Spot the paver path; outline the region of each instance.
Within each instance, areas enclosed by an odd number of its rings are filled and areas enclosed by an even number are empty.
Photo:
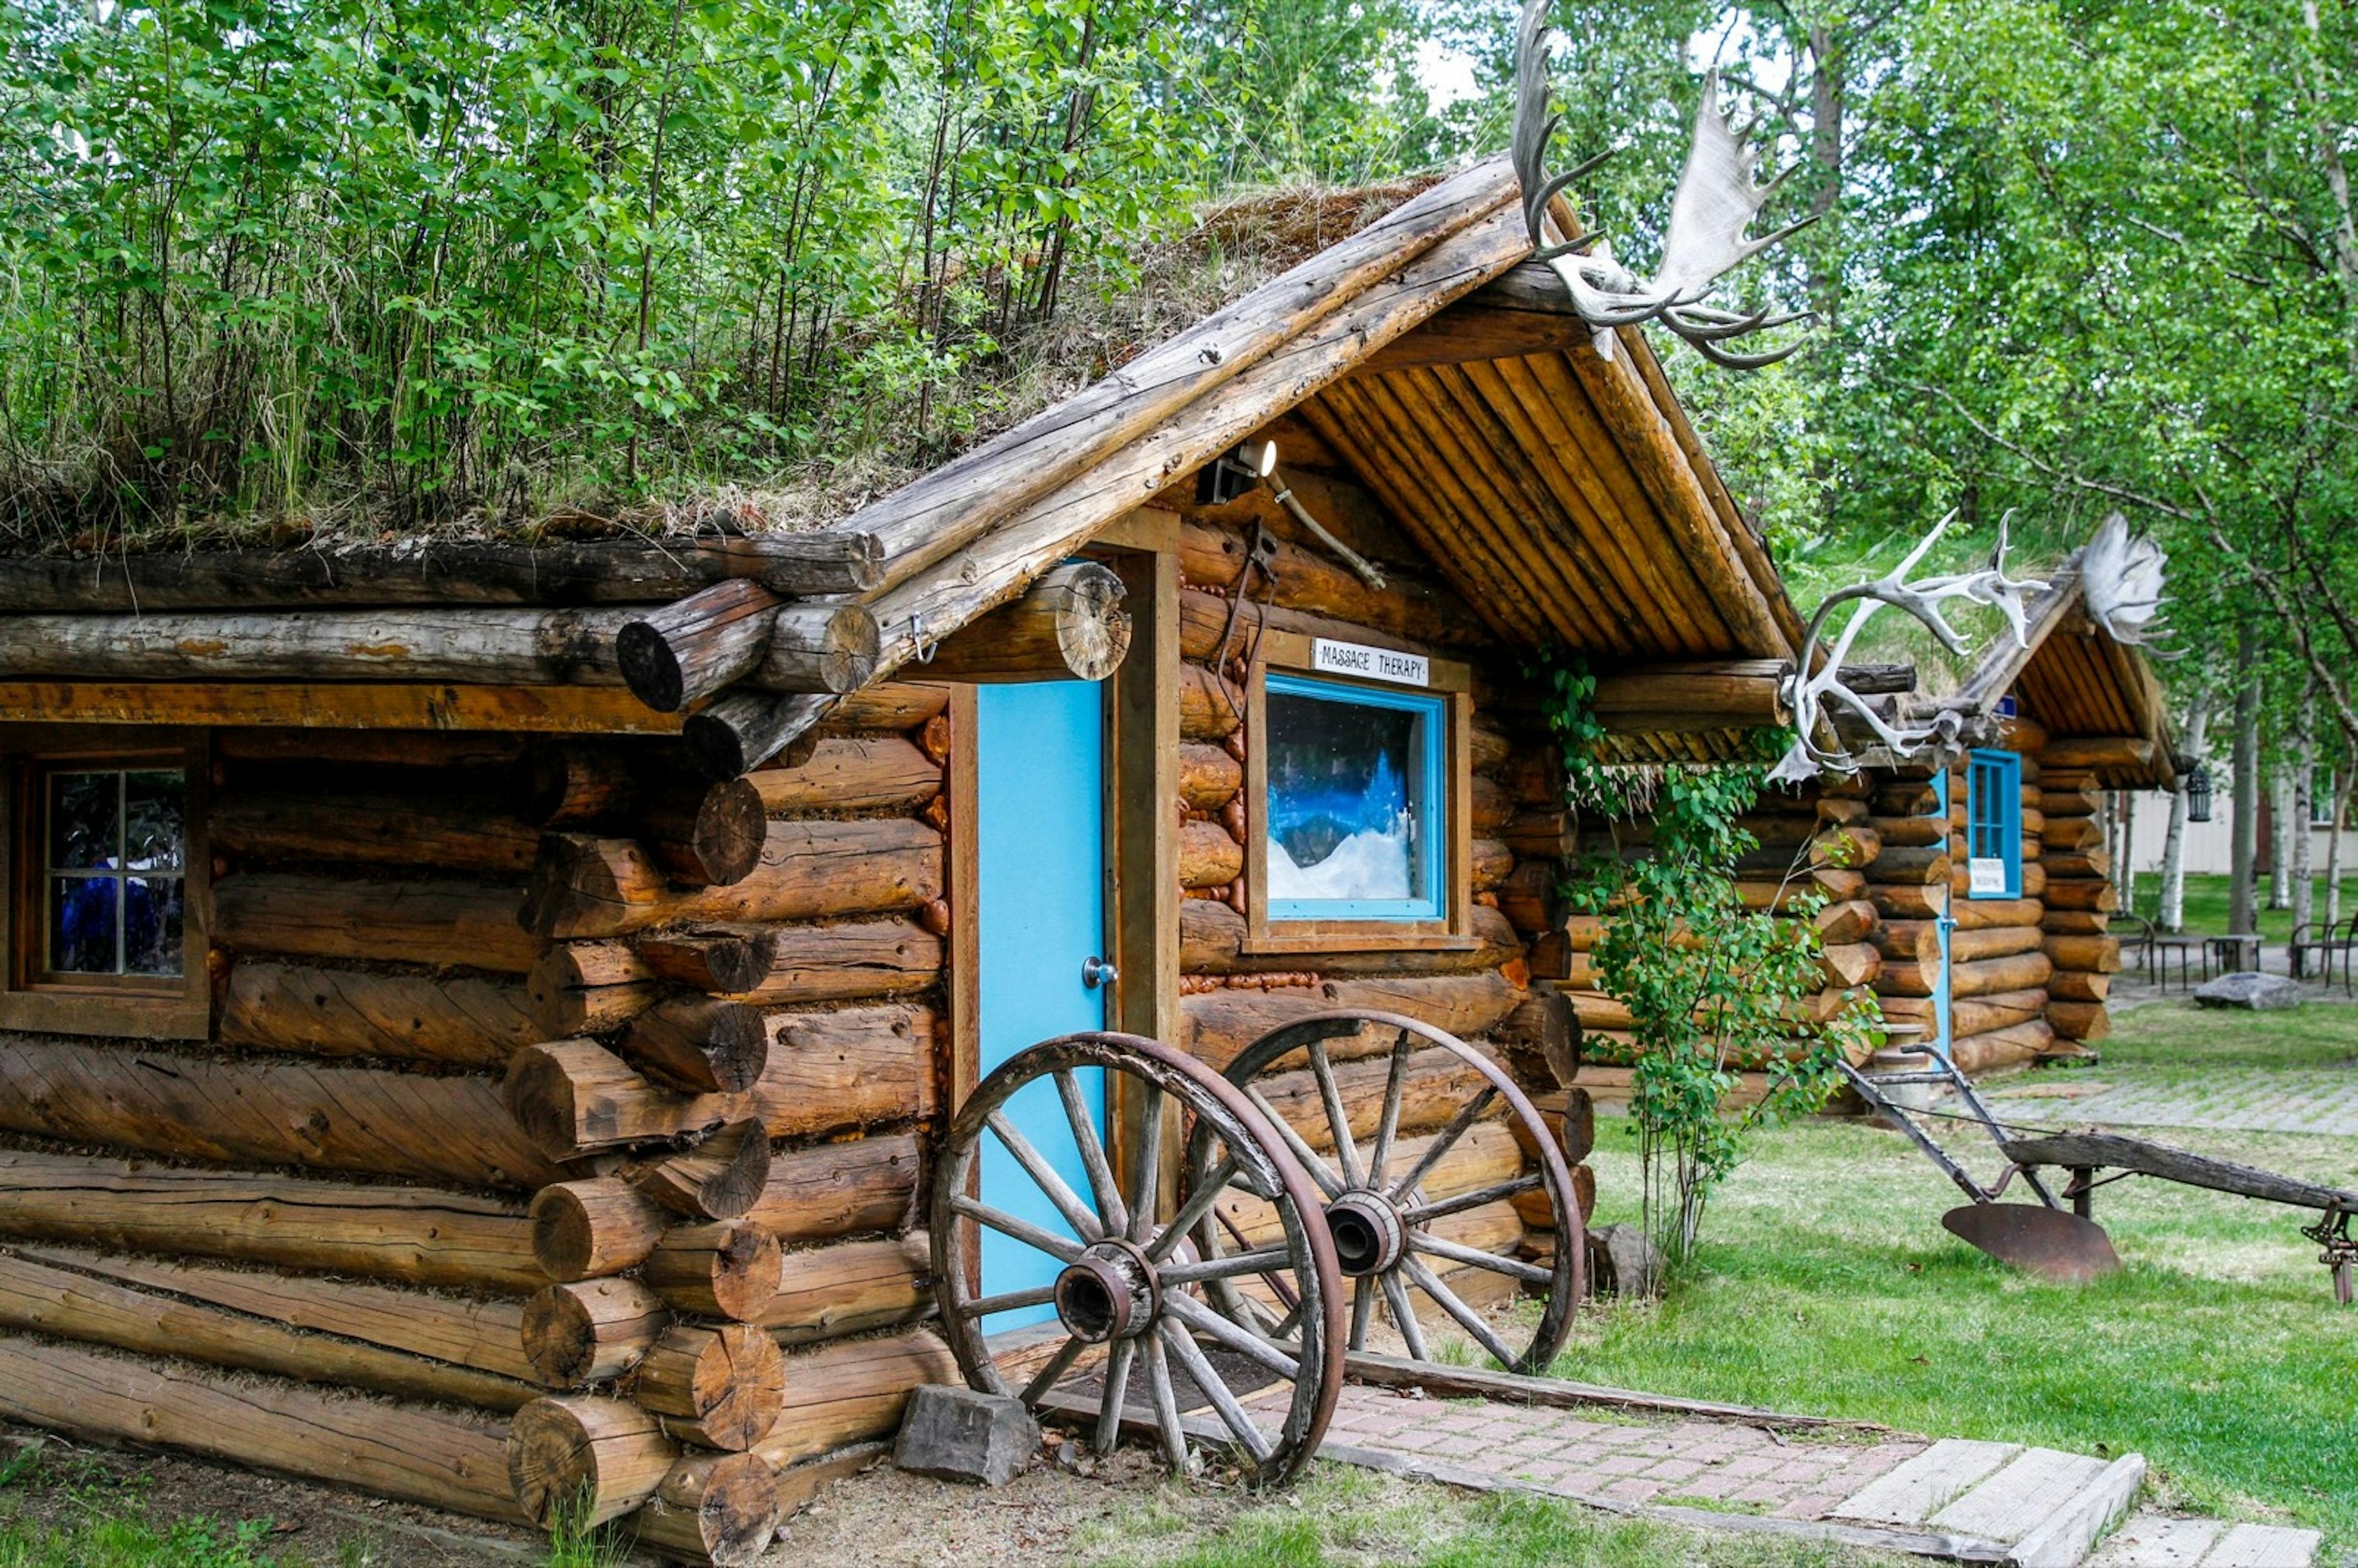
[[[2125,1086],[2065,1102],[2007,1094],[2003,1085],[1993,1085],[1985,1093],[2006,1119],[2045,1124],[2165,1127],[2265,1130],[2358,1137],[2358,1070],[2289,1069],[2233,1074],[2181,1083]]]
[[[1563,1410],[1482,1401],[1405,1398],[1397,1391],[1355,1384],[1345,1389],[1325,1443],[1405,1455],[1429,1463],[1566,1492],[1630,1503],[1691,1504],[1803,1519],[1821,1519],[1841,1500],[1925,1449],[1923,1441],[1812,1432],[1785,1434],[1722,1420],[1649,1421],[1600,1409]]]

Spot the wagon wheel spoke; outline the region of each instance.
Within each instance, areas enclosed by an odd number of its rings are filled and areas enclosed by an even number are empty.
[[[1151,1335],[1145,1337],[1150,1387],[1158,1427],[1166,1454],[1174,1466],[1184,1474],[1191,1470],[1186,1439],[1181,1422],[1168,1361],[1162,1337]]]
[[[1292,1311],[1298,1312],[1300,1304],[1299,1297],[1286,1283],[1282,1275],[1274,1272],[1262,1274],[1262,1279],[1282,1304]],[[1224,1213],[1217,1216],[1220,1226],[1241,1247],[1248,1246],[1248,1238],[1233,1220]]]
[[[1002,1112],[994,1110],[985,1123],[1083,1241],[1095,1241],[1103,1236],[1102,1225],[1024,1136],[1008,1119]]]
[[[1176,1323],[1166,1320],[1158,1325],[1158,1331],[1188,1376],[1212,1404],[1220,1418],[1256,1461],[1265,1463],[1275,1452],[1267,1437],[1253,1422],[1189,1334]]]
[[[1117,1444],[1127,1400],[1129,1385],[1135,1357],[1136,1341],[1130,1338],[1116,1340],[1109,1352],[1105,1381],[1105,1392],[1092,1446],[1101,1454],[1112,1453]]]
[[[1057,1236],[1016,1217],[959,1194],[951,1200],[956,1212],[1069,1264],[1081,1257],[1082,1246],[1074,1240]]]
[[[1068,1336],[1063,1346],[1024,1388],[1019,1397],[1026,1406],[1035,1405],[1049,1393],[1087,1347],[1085,1342],[1077,1336]]]
[[[1287,1379],[1300,1379],[1301,1363],[1271,1343],[1187,1297],[1174,1294],[1164,1299],[1166,1312],[1199,1334]]]
[[[1184,1284],[1256,1274],[1265,1274],[1291,1267],[1292,1254],[1286,1247],[1275,1247],[1245,1253],[1228,1254],[1191,1262],[1173,1263],[1161,1270],[1160,1276],[1164,1284]]]
[[[1412,1303],[1398,1270],[1385,1271],[1380,1278],[1387,1304],[1412,1357],[1420,1360],[1431,1359]]]
[[[1096,1119],[1084,1100],[1075,1072],[1068,1068],[1054,1073],[1056,1088],[1076,1143],[1088,1174],[1105,1234],[1120,1235],[1128,1231],[1129,1215],[1095,1126]]]
[[[1544,1285],[1552,1281],[1552,1271],[1531,1263],[1471,1248],[1420,1231],[1410,1234],[1409,1244],[1415,1250],[1455,1262],[1497,1272],[1528,1282]]]
[[[1517,1195],[1541,1186],[1544,1178],[1534,1170],[1507,1182],[1400,1211],[1404,1224],[1412,1227]]]
[[[1045,1304],[1053,1299],[1053,1285],[1034,1288],[979,1298],[961,1303],[959,1310],[964,1316],[977,1319],[1006,1312]]]
[[[1407,1030],[1399,1031],[1390,1053],[1384,1099],[1368,1172],[1367,1184],[1380,1190],[1398,1128],[1403,1104],[1408,1065],[1412,1053],[1412,1035]]]
[[[1401,1270],[1496,1359],[1502,1368],[1512,1368],[1520,1358],[1506,1347],[1487,1324],[1442,1282],[1422,1260],[1412,1256],[1402,1258]]]
[[[1346,1189],[1322,1155],[1313,1149],[1285,1118],[1269,1101],[1258,1086],[1245,1086],[1247,1096],[1271,1122],[1281,1139],[1326,1197],[1338,1197]]]
[[[1365,1349],[1377,1289],[1371,1277],[1362,1276],[1354,1281],[1354,1295],[1347,1348],[1356,1351]]]
[[[1343,1181],[1351,1188],[1364,1184],[1365,1177],[1350,1130],[1347,1114],[1324,1040],[1313,1040],[1307,1047],[1310,1065],[1331,1133]]]
[[[1158,1264],[1164,1260],[1204,1219],[1238,1172],[1238,1162],[1233,1154],[1224,1156],[1206,1174],[1164,1229],[1144,1249],[1148,1260]]]
[[[1487,1086],[1465,1105],[1445,1127],[1433,1137],[1413,1168],[1385,1190],[1397,1198],[1412,1192],[1455,1142],[1482,1118],[1498,1097],[1495,1087]]]
[[[1158,1085],[1147,1085],[1140,1106],[1141,1151],[1138,1164],[1138,1180],[1131,1206],[1128,1234],[1133,1243],[1143,1245],[1152,1237],[1154,1217],[1160,1207],[1165,1091]]]

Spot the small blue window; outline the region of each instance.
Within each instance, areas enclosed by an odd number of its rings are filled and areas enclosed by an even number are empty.
[[[1272,673],[1265,676],[1266,834],[1267,914],[1270,921],[1327,920],[1439,921],[1448,918],[1445,858],[1446,698],[1439,695],[1389,691]]]
[[[2021,876],[2020,757],[2004,751],[1976,750],[1970,753],[1967,804],[1967,838],[1969,898],[2013,898],[2020,896]]]

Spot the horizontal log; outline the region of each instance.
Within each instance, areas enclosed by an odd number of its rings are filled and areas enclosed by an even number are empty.
[[[1021,597],[980,616],[942,642],[926,663],[926,674],[941,679],[979,683],[1077,679],[1101,682],[1118,670],[1130,645],[1131,620],[1122,604],[1127,589],[1113,570],[1095,561],[1074,561],[1055,568],[1041,576]]]
[[[0,682],[0,722],[235,727],[283,726],[296,730],[498,731],[514,735],[666,735],[680,730],[678,718],[654,713],[619,687],[460,684],[238,680],[209,683],[140,680]]]
[[[2118,892],[2109,881],[2092,879],[2059,878],[2049,881],[2041,896],[2048,908],[2055,910],[2077,910],[2108,914],[2119,908]]]
[[[1729,660],[1667,665],[1600,673],[1590,703],[1595,717],[1607,730],[1628,732],[1703,731],[1734,728],[1780,727],[1791,721],[1783,689],[1792,671],[1790,663],[1778,660]]]
[[[327,795],[274,790],[232,790],[218,797],[206,822],[212,849],[241,859],[382,864],[466,873],[520,874],[532,867],[538,847],[539,828],[517,816],[507,801],[486,795],[444,795],[425,798],[395,794]]]
[[[808,758],[791,767],[766,766],[744,775],[759,794],[764,809],[774,816],[816,811],[889,811],[912,814],[939,795],[943,786],[942,767],[902,735],[825,735],[817,741]]]
[[[553,943],[535,963],[525,979],[537,1041],[608,1032],[622,1027],[662,997],[664,990],[658,978],[628,944],[612,940]]]
[[[495,1199],[427,1189],[330,1183],[297,1177],[176,1169],[86,1156],[0,1151],[0,1236],[238,1260],[432,1285],[528,1294],[547,1280],[533,1258],[529,1222],[520,1206]]]
[[[665,1332],[641,1363],[630,1381],[630,1398],[662,1417],[668,1435],[710,1448],[737,1452],[748,1451],[774,1423],[784,1403],[784,1361],[776,1343],[758,1327],[741,1323],[718,1325],[676,1325]]]
[[[154,1445],[414,1503],[503,1521],[520,1518],[504,1465],[500,1427],[480,1416],[318,1390],[282,1381],[103,1355],[52,1343],[0,1337],[0,1416],[86,1438]]]
[[[1182,744],[1179,753],[1179,785],[1181,799],[1190,809],[1215,813],[1239,795],[1243,779],[1242,765],[1219,746],[1194,742]]]
[[[1267,991],[1227,989],[1181,998],[1186,1045],[1191,1054],[1219,1070],[1257,1038],[1279,1025],[1310,1012],[1348,1008],[1400,1012],[1465,1038],[1477,1038],[1504,1020],[1526,994],[1498,972],[1476,975],[1336,979],[1313,986]],[[1369,1034],[1356,1048],[1370,1053],[1389,1046],[1389,1034],[1379,1043]],[[1337,1041],[1327,1047],[1338,1059],[1355,1047]]]
[[[1975,930],[1992,927],[2018,927],[2037,925],[2047,912],[2042,902],[2037,898],[1996,899],[1963,897],[1952,899],[1951,915],[1960,930]]]
[[[1950,880],[1952,863],[1946,844],[1919,847],[1896,847],[1886,849],[1864,868],[1871,883],[1903,884],[1918,882],[1937,885]]]
[[[1180,826],[1177,847],[1177,871],[1180,882],[1184,888],[1223,887],[1243,873],[1244,847],[1217,821],[1188,820]]]
[[[242,960],[232,967],[222,993],[215,1036],[222,1044],[325,1056],[377,1057],[500,1070],[517,1049],[546,1036],[535,1018],[527,988],[514,981],[463,976],[423,976]]]
[[[655,861],[678,883],[687,887],[727,886],[743,880],[758,865],[766,838],[765,810],[758,790],[743,778],[719,783],[684,779],[641,792],[637,806],[637,836]]]
[[[1894,848],[1910,848],[1946,844],[1950,829],[1946,821],[1929,816],[1913,816],[1895,817],[1879,816],[1870,819],[1883,844]]]
[[[2112,916],[2094,911],[2059,911],[2044,912],[2040,928],[2051,935],[2090,935],[2098,936],[2107,935],[2112,927]]]
[[[1928,920],[1894,920],[1884,923],[1875,933],[1874,945],[1886,958],[1920,965],[1935,965],[1940,959],[1940,936],[1938,921]]]
[[[562,1176],[521,1134],[503,1106],[495,1082],[477,1076],[439,1077],[371,1068],[322,1067],[301,1062],[226,1061],[19,1039],[0,1041],[0,1129],[67,1142],[108,1144],[171,1158],[369,1173],[481,1187],[535,1187]]]
[[[522,544],[409,537],[393,545],[322,546],[313,541],[285,549],[186,550],[176,548],[97,557],[27,554],[0,557],[0,601],[21,611],[93,615],[195,610],[243,610],[264,604],[429,606],[666,602],[730,576],[752,577],[782,593],[842,593],[871,589],[881,579],[881,555],[871,535],[817,530],[800,534]]]
[[[1271,602],[1285,609],[1368,628],[1388,639],[1409,638],[1451,646],[1469,646],[1489,642],[1493,635],[1454,592],[1393,568],[1386,569],[1384,588],[1376,588],[1322,549],[1272,535],[1268,539],[1274,555],[1269,563]],[[1184,582],[1228,590],[1237,583],[1247,558],[1248,540],[1237,529],[1192,519],[1182,524],[1179,555]]]
[[[746,579],[729,579],[710,585],[672,603],[633,614],[614,629],[614,654],[622,679],[642,702],[659,712],[676,712],[751,674],[762,663],[783,603],[778,594]],[[873,650],[874,623],[871,616],[867,622]]]
[[[757,1081],[767,1063],[769,1043],[760,1009],[751,1004],[703,996],[676,996],[637,1015],[617,1041],[616,1052],[653,1085],[684,1094],[725,1096],[742,1093]]]
[[[1969,1076],[1989,1073],[2029,1062],[2054,1052],[2055,1032],[2043,1017],[2008,1028],[1953,1039],[1950,1054],[1958,1067]]]
[[[224,877],[212,883],[212,938],[221,946],[240,953],[455,967],[521,975],[529,971],[541,954],[543,943],[516,924],[524,892],[514,885],[475,881],[352,880],[285,872],[247,871]]]
[[[784,1346],[799,1346],[914,1323],[932,1315],[936,1307],[930,1277],[929,1238],[923,1230],[898,1238],[841,1242],[787,1251],[782,1258],[779,1288],[754,1320]]]
[[[1824,946],[1820,955],[1820,968],[1823,984],[1835,989],[1870,984],[1880,972],[1881,958],[1875,946],[1866,943]]]
[[[1952,933],[1951,954],[1952,959],[1959,962],[1969,962],[2040,950],[2045,937],[2038,925],[1990,926],[1957,930]]]
[[[601,609],[406,609],[340,611],[92,616],[0,616],[0,676],[70,676],[140,681],[270,680],[448,682],[523,686],[615,686],[621,679],[606,651],[631,611]]]
[[[563,1282],[620,1273],[644,1262],[673,1221],[672,1212],[618,1176],[601,1176],[553,1184],[535,1194],[530,1208],[532,1255],[547,1278]]]
[[[2050,997],[2059,1001],[2102,1003],[2107,1000],[2112,978],[2109,974],[2058,969],[2049,979],[2048,990]]]
[[[644,1284],[626,1278],[605,1278],[551,1284],[526,1303],[520,1329],[521,1343],[536,1378],[552,1389],[579,1389],[622,1376],[644,1360],[672,1320],[671,1309]]]
[[[2051,1000],[2046,1016],[2058,1037],[2093,1044],[2108,1037],[2112,1032],[2112,1019],[2105,1003],[2100,1000]]]
[[[2043,987],[2053,967],[2043,953],[2029,952],[1967,963],[1952,963],[1950,968],[1950,993],[1953,999]],[[1940,973],[1938,963],[1887,960],[1876,987],[1880,994],[1906,996],[1932,996]]]
[[[1412,1136],[1444,1125],[1488,1085],[1477,1069],[1446,1049],[1433,1047],[1413,1052],[1408,1059],[1396,1130]],[[1264,1075],[1252,1086],[1262,1101],[1288,1121],[1312,1147],[1326,1152],[1336,1146],[1331,1125],[1315,1077],[1308,1068]],[[1334,1065],[1332,1075],[1336,1094],[1354,1140],[1372,1138],[1381,1118],[1390,1071],[1390,1053],[1383,1055]]]
[[[229,1271],[120,1260],[81,1250],[0,1251],[0,1329],[47,1335],[149,1356],[172,1357],[404,1397],[511,1411],[536,1395],[528,1367],[509,1367],[509,1376],[426,1356],[344,1326],[327,1299],[341,1292],[373,1327],[388,1327],[384,1297],[397,1297],[401,1308],[421,1319],[460,1319],[460,1333],[472,1339],[485,1314],[503,1319],[512,1346],[503,1360],[513,1363],[520,1314],[513,1303],[475,1303],[313,1281],[296,1281],[308,1291],[242,1290],[239,1276]],[[306,1320],[299,1327],[271,1315],[289,1297]],[[412,1341],[440,1342],[427,1332],[403,1336]]]
[[[770,1181],[748,1217],[787,1244],[799,1244],[903,1228],[914,1206],[921,1170],[920,1146],[914,1135],[882,1135],[780,1151],[774,1153]]]
[[[821,725],[821,735],[837,735],[867,731],[909,731],[944,715],[952,689],[947,684],[910,679],[878,681],[840,697]]]
[[[1190,742],[1216,742],[1225,739],[1241,725],[1246,698],[1242,688],[1198,665],[1184,663],[1180,666],[1180,706],[1182,740]]]
[[[1494,1037],[1504,1050],[1515,1056],[1536,1059],[1545,1070],[1547,1078],[1532,1080],[1567,1086],[1578,1071],[1580,1035],[1568,1003],[1557,987],[1536,981],[1513,1011],[1494,1029]]]
[[[2101,773],[2149,767],[2158,752],[2155,741],[2142,737],[2122,735],[2058,739],[2049,741],[2039,755],[2042,766],[2066,770],[2086,770]]]
[[[885,819],[770,821],[760,865],[733,886],[676,891],[645,853],[633,841],[568,834],[547,835],[520,915],[524,927],[546,938],[611,937],[668,923],[786,921],[910,911],[942,894],[943,852],[941,834],[922,822]]]
[[[855,1443],[883,1436],[898,1429],[910,1392],[922,1382],[962,1382],[955,1359],[938,1335],[920,1328],[882,1337],[839,1340],[808,1349],[789,1352],[785,1358],[786,1408],[778,1422],[753,1451],[781,1468]]]
[[[1873,790],[1869,797],[1873,811],[1878,817],[1914,817],[1929,816],[1940,810],[1939,797],[1933,784],[1928,781],[1902,781],[1880,782]]]
[[[579,1519],[581,1530],[595,1527],[635,1510],[652,1497],[680,1455],[676,1445],[664,1435],[656,1416],[622,1400],[587,1395],[544,1397],[521,1409],[511,1422],[504,1447],[504,1462],[514,1498],[528,1518],[546,1528],[562,1519]]]
[[[658,1153],[626,1162],[617,1172],[628,1184],[668,1211],[691,1219],[725,1219],[743,1215],[766,1184],[773,1153],[766,1130],[758,1119],[747,1119],[728,1125],[687,1149]]]
[[[764,1553],[783,1514],[778,1470],[765,1459],[751,1453],[718,1454],[688,1452],[665,1475],[653,1498],[630,1519],[633,1542],[672,1559],[728,1568],[755,1563]]]
[[[1235,975],[1295,971],[1313,965],[1324,976],[1362,976],[1471,973],[1495,969],[1523,953],[1523,943],[1500,912],[1477,905],[1471,909],[1470,929],[1476,946],[1320,952],[1312,957],[1299,952],[1245,953],[1245,917],[1219,901],[1190,898],[1180,906],[1181,971],[1190,974]]]
[[[2090,880],[2109,881],[2113,875],[2114,861],[2110,854],[2098,850],[2053,853],[2042,858],[2051,885],[2059,880]]]
[[[695,1316],[745,1321],[757,1317],[777,1289],[781,1257],[778,1240],[766,1227],[751,1220],[741,1219],[678,1227],[666,1231],[643,1265],[642,1282],[676,1310]]]
[[[2053,780],[2041,785],[2042,840],[2050,847],[2082,848],[2104,841],[2101,823],[2096,825],[2094,837],[2083,842],[2058,844],[2054,835],[2059,828],[2068,835],[2075,829],[2063,825],[2084,823],[2088,818],[2101,816],[2105,806],[2105,791],[2098,784],[2068,784]]]
[[[2057,968],[2103,974],[2117,973],[2122,966],[2121,941],[2111,935],[2049,935],[2044,942],[2044,952]]]

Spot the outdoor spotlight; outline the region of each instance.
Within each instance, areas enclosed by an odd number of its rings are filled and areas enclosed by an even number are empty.
[[[1227,504],[1250,491],[1274,471],[1278,456],[1274,441],[1246,442],[1197,470],[1196,504],[1209,506]]]
[[[2187,821],[2197,823],[2207,823],[2212,819],[2212,783],[2206,766],[2197,762],[2187,773],[2185,782],[2187,800]]]

